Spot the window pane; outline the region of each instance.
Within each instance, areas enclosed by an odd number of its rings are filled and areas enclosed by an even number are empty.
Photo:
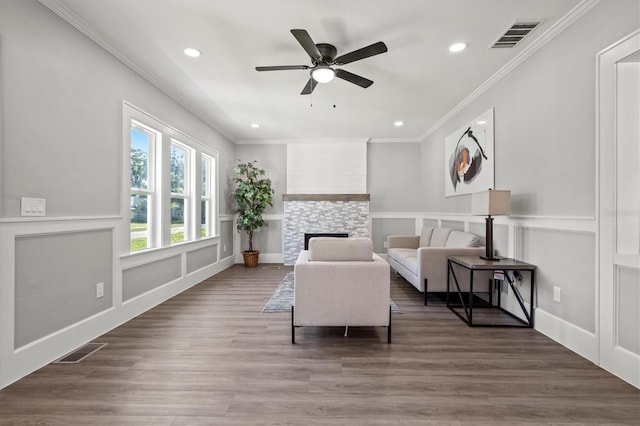
[[[208,223],[208,204],[209,204],[207,200],[202,200],[201,203],[201,229],[200,233],[201,237],[205,237],[209,236]]]
[[[208,194],[208,187],[209,165],[210,161],[209,158],[203,155],[202,157],[201,164],[201,195],[205,198]]]
[[[173,144],[171,146],[171,162],[170,166],[171,172],[171,193],[178,194],[185,194],[185,176],[186,154],[185,149]]]
[[[130,251],[135,251],[145,249],[149,247],[148,242],[149,233],[148,232],[148,200],[146,195],[132,195],[130,198],[131,221],[130,228]]]
[[[171,243],[175,243],[185,241],[185,224],[184,219],[185,215],[184,206],[184,199],[178,198],[171,198]]]
[[[131,128],[130,169],[131,167],[130,182],[131,188],[138,189],[148,189],[149,169],[149,159],[150,141],[151,135],[135,128]]]

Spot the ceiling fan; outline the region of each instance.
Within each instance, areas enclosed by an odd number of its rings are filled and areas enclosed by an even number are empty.
[[[342,69],[335,69],[331,67],[344,65],[359,60],[386,52],[388,50],[386,45],[381,41],[343,55],[336,57],[337,53],[336,47],[327,43],[315,43],[305,29],[292,29],[291,32],[310,57],[312,65],[259,66],[255,68],[258,71],[295,70],[311,70],[311,75],[307,83],[303,89],[301,95],[311,94],[318,83],[326,83],[337,77],[364,88],[371,86],[373,81]]]

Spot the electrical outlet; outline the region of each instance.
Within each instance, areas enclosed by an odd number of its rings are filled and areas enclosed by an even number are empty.
[[[562,294],[561,289],[561,288],[557,286],[554,286],[554,291],[553,298],[555,302],[561,303]]]
[[[100,283],[96,284],[96,298],[100,298],[104,296],[104,283]]]

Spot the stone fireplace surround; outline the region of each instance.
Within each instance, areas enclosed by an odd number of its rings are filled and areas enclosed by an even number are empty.
[[[369,224],[369,206],[370,194],[284,194],[283,245],[284,265],[293,265],[304,245],[304,233],[337,233],[346,232],[351,237],[370,237]]]

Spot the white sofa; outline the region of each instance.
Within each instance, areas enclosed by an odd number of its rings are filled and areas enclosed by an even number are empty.
[[[387,342],[391,343],[390,272],[389,264],[373,252],[373,242],[367,238],[342,238],[316,237],[309,240],[309,250],[302,250],[294,266],[294,303],[292,307],[292,343],[295,343],[295,327],[306,326],[380,326],[387,327]]]
[[[481,239],[473,234],[441,227],[424,227],[419,235],[389,235],[387,239],[388,251],[387,250],[388,260],[393,269],[421,292],[425,292],[425,304],[427,299],[426,292],[446,292],[447,276],[447,257],[458,255],[481,255],[485,254],[485,248],[480,245]]]

